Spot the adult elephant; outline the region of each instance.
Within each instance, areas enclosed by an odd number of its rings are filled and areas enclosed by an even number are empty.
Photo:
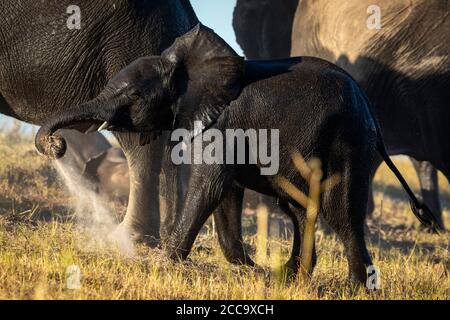
[[[242,48],[247,58],[252,59],[273,59],[289,57],[291,49],[292,26],[297,6],[299,0],[237,0],[233,20],[233,24],[237,39],[237,41]]]
[[[72,6],[73,2],[67,0],[31,1],[2,0],[0,6],[0,112],[24,121],[38,125],[59,114],[66,113],[79,104],[96,96],[112,76],[138,57],[159,54],[179,36],[197,24],[198,20],[188,0],[79,0],[76,7]],[[160,211],[162,215],[174,205],[176,174],[170,165],[166,165],[167,155],[164,138],[152,140],[144,147],[139,134],[117,132],[116,136],[128,160],[130,179],[130,195],[126,215],[121,226],[135,239],[141,239],[152,245],[157,244],[159,239]],[[227,258],[232,261],[244,261],[248,258],[244,253],[240,230],[227,227],[231,222],[217,219],[216,224],[226,226],[217,230],[227,233],[218,233]],[[235,219],[240,221],[240,200],[235,198],[225,202],[219,210],[237,209]],[[99,123],[87,122],[76,126],[81,131]]]
[[[449,52],[450,48],[443,40],[450,23],[445,18],[449,8],[443,1],[379,1],[375,4],[380,6],[383,26],[381,30],[372,30],[367,27],[368,9],[373,3],[369,1],[349,1],[330,4],[330,1],[286,0],[292,11],[285,12],[283,16],[269,15],[281,4],[277,1],[264,1],[262,6],[258,0],[237,0],[234,16],[234,23],[237,39],[249,58],[258,59],[294,55],[306,55],[317,56],[334,62],[348,71],[360,82],[374,104],[390,154],[406,154],[421,161],[413,160],[420,181],[422,197],[436,215],[443,226],[438,184],[437,171],[431,164],[440,169],[448,176],[450,149],[445,147],[445,123],[450,120],[444,106],[449,96],[444,87],[448,84],[448,71],[450,67]],[[279,37],[261,34],[265,32],[261,25],[271,26],[272,30],[281,30],[280,36],[284,41],[281,45]],[[243,19],[257,9],[259,24],[252,24]],[[287,40],[284,36],[286,28],[290,28],[292,37]],[[427,34],[430,30],[429,25],[433,25],[433,34]],[[398,12],[402,19],[393,19]],[[374,206],[372,200],[369,211],[373,210]],[[425,45],[416,46],[419,41]],[[380,162],[373,168],[375,172]]]
[[[65,140],[67,144],[67,152],[63,158],[57,160],[57,165],[58,169],[64,171],[63,174],[67,174],[69,178],[73,179],[75,183],[83,183],[83,185],[102,196],[112,200],[118,200],[124,203],[128,202],[129,188],[129,172],[127,160],[123,152],[120,148],[113,147],[109,141],[100,133],[96,132],[84,134],[76,130],[64,130],[58,132]]]

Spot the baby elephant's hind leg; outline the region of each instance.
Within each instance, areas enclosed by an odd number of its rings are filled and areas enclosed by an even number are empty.
[[[299,272],[301,259],[301,250],[303,237],[304,233],[306,216],[306,210],[303,208],[290,206],[289,204],[285,203],[280,203],[280,207],[286,215],[287,214],[291,219],[293,224],[294,229],[292,249],[290,258],[284,267],[288,275],[296,276]],[[315,247],[315,243],[313,244],[312,261],[313,270],[316,264],[317,258]]]
[[[328,191],[324,196],[323,211],[324,217],[328,224],[336,233],[343,243],[348,261],[349,269],[349,281],[365,284],[367,276],[367,269],[372,263],[371,259],[366,246],[364,235],[364,225],[368,199],[369,179],[363,175],[363,168],[353,168],[353,170],[344,170],[341,182],[339,186]]]

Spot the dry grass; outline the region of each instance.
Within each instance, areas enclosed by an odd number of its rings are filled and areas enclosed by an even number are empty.
[[[382,277],[382,290],[369,293],[362,289],[354,290],[346,284],[347,264],[340,242],[334,237],[317,232],[318,264],[314,271],[311,283],[306,285],[298,281],[283,283],[274,271],[280,263],[279,255],[284,262],[289,252],[290,240],[272,237],[268,240],[269,255],[263,271],[229,265],[222,256],[210,228],[205,230],[199,238],[188,262],[177,264],[166,261],[158,250],[151,250],[143,246],[137,246],[135,255],[131,257],[122,256],[116,248],[98,248],[86,245],[92,239],[72,221],[41,219],[64,214],[68,211],[61,206],[69,200],[61,187],[54,179],[54,172],[48,164],[36,154],[30,140],[7,145],[5,136],[0,137],[0,299],[250,299],[450,299],[449,256],[449,234],[431,235],[420,231],[394,177],[383,166],[377,176],[376,185],[376,197],[377,209],[374,216],[368,223],[368,244],[375,264],[380,268]],[[81,289],[69,290],[66,285],[66,268],[71,265],[79,265],[81,272]],[[408,161],[399,158],[396,162],[413,186],[417,189],[418,181]],[[450,186],[441,178],[447,227],[450,227],[448,211],[450,196]],[[258,237],[254,234],[246,234],[246,241],[254,248]],[[255,225],[255,216],[245,218],[246,224]],[[278,225],[273,221],[272,226]]]

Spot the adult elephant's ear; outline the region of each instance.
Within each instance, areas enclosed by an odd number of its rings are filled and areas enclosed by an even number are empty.
[[[162,53],[162,59],[173,65],[175,71],[170,80],[176,89],[178,100],[173,111],[176,117],[175,124],[176,128],[194,129],[194,121],[201,121],[205,128],[212,126],[223,111],[239,94],[242,88],[244,78],[245,66],[244,59],[238,55],[227,43],[210,29],[198,23],[194,29],[177,39],[172,46]]]

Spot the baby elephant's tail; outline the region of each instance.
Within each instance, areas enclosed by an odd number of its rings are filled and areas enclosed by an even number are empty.
[[[384,143],[380,133],[379,132],[377,142],[377,149],[380,154],[385,162],[400,182],[410,198],[410,203],[412,210],[414,214],[422,224],[436,233],[439,233],[440,230],[444,230],[444,228],[436,217],[433,213],[423,202],[419,201],[409,186],[406,181],[390,158],[388,154]]]
[[[402,185],[404,189],[407,193],[410,199],[411,208],[414,214],[417,218],[423,225],[431,230],[436,233],[439,233],[440,230],[445,230],[444,226],[440,222],[433,213],[423,202],[419,201],[398,169],[392,161],[388,154],[385,144],[383,140],[380,127],[376,117],[373,112],[372,106],[367,96],[363,92],[363,98],[367,105],[370,114],[374,122],[375,127],[377,136],[377,150],[383,159],[390,169],[395,175]]]

